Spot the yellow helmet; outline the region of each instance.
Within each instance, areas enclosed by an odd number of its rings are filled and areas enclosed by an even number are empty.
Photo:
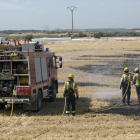
[[[126,67],[125,69],[124,67],[124,72],[128,71],[130,70]]]
[[[69,74],[68,78],[74,78],[74,75],[73,74]]]
[[[138,67],[137,69],[136,67],[134,71],[135,72],[139,71]]]

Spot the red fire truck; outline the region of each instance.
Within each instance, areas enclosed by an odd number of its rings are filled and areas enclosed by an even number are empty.
[[[56,97],[56,95],[58,92],[57,63],[59,63],[60,69],[62,66],[62,57],[60,56],[56,56],[54,52],[49,52],[48,48],[46,48],[46,51],[43,50],[41,45],[37,43],[26,43],[19,47],[12,47],[10,51],[0,51],[0,109],[4,109],[6,104],[11,104],[13,99],[14,104],[23,104],[23,109],[26,110],[33,110],[37,111],[41,110],[42,106],[42,99],[48,97],[49,97],[49,101],[51,102],[55,101]],[[59,62],[57,62],[58,57],[59,58]]]

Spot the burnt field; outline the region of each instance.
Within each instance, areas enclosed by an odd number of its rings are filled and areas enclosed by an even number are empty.
[[[102,112],[96,113],[92,113],[92,111],[102,110],[109,108],[117,103],[121,99],[120,80],[124,67],[128,67],[131,73],[133,74],[133,70],[137,67],[140,68],[140,41],[117,41],[115,42],[76,42],[59,43],[46,45],[46,47],[55,52],[55,54],[63,57],[63,69],[58,69],[59,87],[59,92],[56,100],[54,103],[50,103],[47,99],[43,100],[43,109],[39,112],[23,111],[22,106],[18,106],[14,105],[14,109],[13,116],[10,122],[5,126],[0,129],[0,140],[17,140],[29,138],[41,133],[46,130],[50,129],[57,122],[61,115],[63,111],[64,101],[63,96],[63,86],[65,81],[67,81],[67,77],[69,73],[73,73],[75,77],[75,82],[78,84],[79,94],[80,97],[76,104],[76,109],[77,113],[75,117],[68,117],[64,116],[58,126],[50,131],[34,139],[39,140],[58,140],[56,139],[65,140],[76,140],[74,139],[83,140],[94,140],[92,139],[101,140],[103,139],[108,140],[135,140],[139,139],[140,135],[140,126],[139,122],[140,118],[140,105],[137,104],[137,97],[135,89],[135,86],[132,86],[131,91],[131,106],[123,106],[119,105],[113,109]],[[9,119],[11,108],[9,104],[5,110],[0,110],[0,125]]]

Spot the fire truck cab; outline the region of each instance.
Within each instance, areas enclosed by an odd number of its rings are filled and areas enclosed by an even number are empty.
[[[6,104],[11,104],[13,99],[14,104],[23,104],[23,109],[26,110],[33,110],[37,111],[41,110],[42,106],[42,99],[48,97],[49,97],[49,101],[51,102],[55,101],[58,91],[57,64],[58,63],[59,63],[59,67],[62,68],[62,57],[60,56],[56,56],[54,52],[49,52],[48,48],[44,51],[42,47],[43,46],[36,43],[26,43],[21,45],[23,46],[21,47],[12,47],[12,50],[8,51],[1,51],[0,54],[0,109],[4,108]],[[59,58],[59,62],[57,62],[58,57]]]

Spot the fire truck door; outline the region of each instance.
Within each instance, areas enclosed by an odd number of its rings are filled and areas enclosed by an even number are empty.
[[[41,62],[42,72],[42,76],[43,82],[46,81],[48,81],[48,73],[47,64],[46,57],[41,57]]]

